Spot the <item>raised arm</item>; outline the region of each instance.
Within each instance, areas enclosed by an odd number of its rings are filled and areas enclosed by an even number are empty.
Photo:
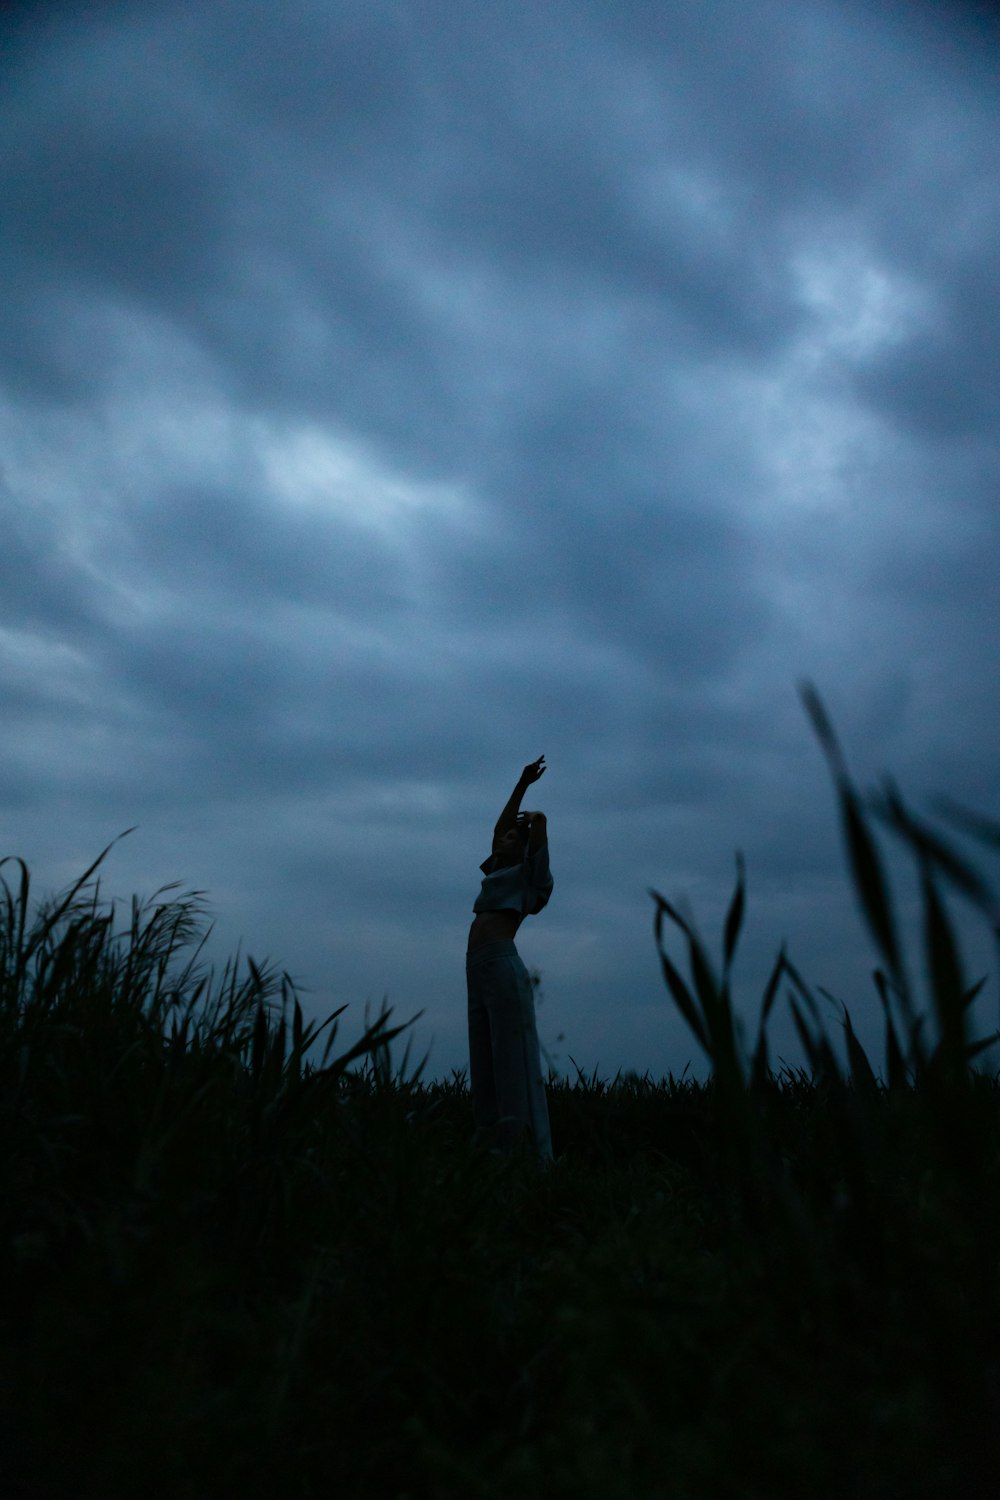
[[[501,813],[494,830],[494,838],[500,837],[515,826],[522,799],[527,788],[542,776],[546,768],[542,763],[544,759],[544,754],[535,762],[531,763],[524,768],[511,796]]]
[[[528,849],[533,854],[547,843],[547,823],[546,816],[543,812],[537,811],[528,814],[530,822]]]

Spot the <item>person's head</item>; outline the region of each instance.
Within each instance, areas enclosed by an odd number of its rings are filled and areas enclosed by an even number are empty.
[[[495,843],[494,858],[496,867],[503,867],[521,863],[524,857],[529,831],[527,820],[519,821],[515,827],[508,829]]]

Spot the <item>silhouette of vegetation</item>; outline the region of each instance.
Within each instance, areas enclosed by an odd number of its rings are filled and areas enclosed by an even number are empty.
[[[741,858],[716,965],[692,923],[654,891],[654,930],[668,994],[712,1064],[710,1078],[549,1078],[555,1164],[477,1147],[464,1075],[429,1083],[391,1052],[404,1030],[385,1008],[354,1045],[336,1051],[343,1006],[322,1023],[307,1021],[289,976],[238,954],[219,974],[202,961],[207,928],[202,894],[169,887],[133,904],[121,930],[99,890],[100,857],[66,893],[33,906],[29,870],[18,858],[0,866],[0,1183],[3,1337],[0,1341],[0,1447],[6,1497],[347,1495],[473,1497],[925,1497],[996,1492],[995,1426],[1000,1415],[1000,1089],[978,1066],[990,1039],[970,1035],[973,999],[949,903],[960,898],[998,934],[995,891],[949,835],[912,811],[891,782],[866,799],[855,787],[817,694],[803,697],[833,777],[853,885],[878,957],[872,993],[884,1016],[885,1059],[872,1063],[843,1007],[844,1062],[823,1027],[821,1002],[783,950],[766,987],[754,1046],[745,1048],[729,987],[747,899]],[[916,958],[905,946],[878,837],[887,832],[915,859],[923,905]],[[809,1067],[771,1069],[767,1021],[780,1001],[788,1003]],[[995,823],[945,802],[939,817],[994,851],[1000,844]],[[926,974],[924,1007],[912,971]]]

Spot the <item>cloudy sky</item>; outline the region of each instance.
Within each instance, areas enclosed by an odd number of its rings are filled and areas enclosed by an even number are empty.
[[[465,941],[493,823],[524,763],[545,753],[549,771],[525,802],[548,812],[554,898],[518,935],[520,954],[541,976],[539,1034],[559,1071],[700,1069],[696,1046],[665,998],[648,887],[685,899],[715,945],[742,849],[750,894],[735,987],[750,1023],[781,940],[808,978],[846,999],[865,1038],[877,1035],[871,949],[849,893],[829,778],[796,689],[815,681],[862,786],[891,770],[917,808],[937,791],[1000,814],[998,654],[1000,335],[999,52],[973,8],[788,0],[522,2],[146,0],[140,5],[22,7],[3,23],[0,359],[0,852],[24,856],[42,890],[65,884],[125,827],[139,826],[107,859],[105,892],[124,897],[176,880],[209,892],[221,956],[237,943],[291,971],[317,1014],[348,1001],[345,1044],[383,997],[413,1028],[430,1077],[466,1065]],[[776,1012],[774,1049],[797,1061],[789,1025]]]

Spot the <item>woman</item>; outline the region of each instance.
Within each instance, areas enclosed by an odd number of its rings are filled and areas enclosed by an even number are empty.
[[[545,773],[544,756],[525,768],[494,829],[492,855],[479,867],[485,874],[474,908],[475,916],[469,934],[467,964],[470,1081],[476,1125],[488,1136],[498,1135],[500,1147],[508,1152],[529,1136],[541,1158],[551,1159],[553,1154],[530,978],[513,941],[524,915],[539,913],[547,903],[554,884],[549,867],[546,818],[541,812],[518,812],[525,790]]]

